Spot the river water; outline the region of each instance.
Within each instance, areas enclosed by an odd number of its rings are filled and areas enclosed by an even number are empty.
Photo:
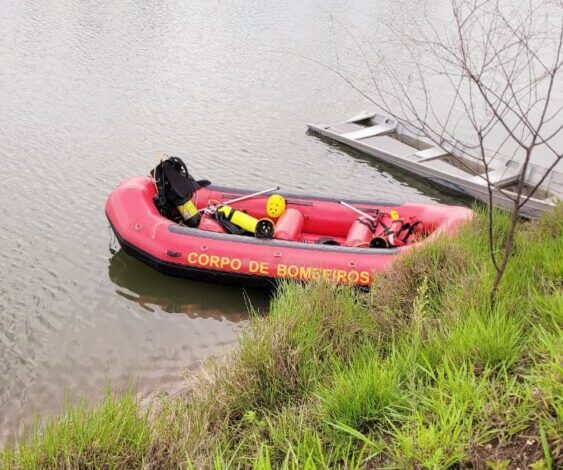
[[[107,382],[119,390],[135,384],[142,394],[181,382],[183,372],[233,343],[246,322],[249,304],[261,312],[267,309],[269,293],[166,278],[121,252],[109,232],[103,209],[108,192],[123,178],[147,173],[162,153],[183,157],[195,177],[235,186],[261,188],[279,184],[284,190],[397,200],[447,201],[432,186],[305,133],[306,121],[332,121],[370,108],[369,104],[340,79],[312,60],[344,67],[349,55],[341,22],[377,43],[380,38],[376,20],[404,15],[416,2],[355,0],[332,2],[298,1],[147,1],[55,0],[47,2],[1,0],[0,5],[0,385],[0,443],[8,441],[37,415],[57,413],[69,399],[98,397]]]

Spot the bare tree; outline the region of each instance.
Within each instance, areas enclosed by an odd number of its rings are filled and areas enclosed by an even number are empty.
[[[556,138],[561,139],[561,106],[555,98],[562,64],[563,24],[563,3],[559,0],[527,0],[514,2],[494,0],[451,0],[452,15],[450,24],[439,24],[427,14],[416,24],[389,27],[400,43],[399,51],[406,51],[407,57],[379,57],[376,61],[368,57],[369,50],[349,29],[342,25],[354,42],[368,73],[366,80],[351,80],[349,74],[338,68],[327,66],[388,115],[409,124],[445,150],[457,149],[458,155],[476,158],[482,163],[489,193],[488,216],[489,252],[496,274],[491,291],[491,303],[495,304],[498,288],[512,253],[519,211],[537,191],[562,158],[561,147]],[[501,154],[510,155],[520,162],[518,180],[514,192],[505,191],[491,180],[489,171],[492,161]],[[508,230],[501,242],[500,252],[496,252],[492,204],[494,190],[504,194],[511,202],[511,216]],[[531,160],[539,155],[548,164],[530,188],[525,186]],[[464,132],[459,132],[462,121]],[[408,73],[403,72],[407,63]]]

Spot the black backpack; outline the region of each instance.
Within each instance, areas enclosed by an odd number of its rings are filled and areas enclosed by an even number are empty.
[[[150,175],[155,182],[157,193],[154,197],[155,204],[161,214],[168,218],[175,218],[177,215],[176,207],[180,206],[190,200],[199,188],[207,186],[211,183],[206,180],[197,181],[190,175],[184,162],[179,157],[170,157],[165,160],[162,160],[154,169],[150,171]],[[198,214],[187,221],[190,226],[198,226],[201,215]]]

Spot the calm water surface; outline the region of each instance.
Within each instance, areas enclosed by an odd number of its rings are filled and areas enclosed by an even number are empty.
[[[336,17],[376,44],[382,37],[376,26],[378,18],[397,18],[413,8],[413,2],[353,0],[338,2],[291,1],[89,1],[57,0],[46,2],[1,0],[0,5],[0,375],[0,442],[5,442],[37,413],[46,414],[58,412],[68,398],[98,396],[107,381],[120,390],[135,382],[143,393],[180,381],[182,370],[195,367],[205,358],[232,344],[247,319],[248,304],[265,311],[269,294],[164,277],[121,252],[112,237],[102,209],[106,196],[122,178],[147,173],[161,153],[182,156],[195,176],[230,185],[261,188],[279,184],[283,189],[397,200],[449,201],[428,185],[305,133],[306,121],[329,121],[371,107],[342,81],[303,56],[346,68],[348,53]]]

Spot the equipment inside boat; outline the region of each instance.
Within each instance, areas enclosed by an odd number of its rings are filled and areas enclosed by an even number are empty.
[[[278,218],[283,214],[286,209],[286,202],[282,195],[274,194],[267,199],[266,206],[266,212],[269,218]]]
[[[298,209],[292,208],[288,208],[283,213],[278,220],[275,227],[274,238],[280,240],[293,241],[298,240],[299,236],[302,232],[304,224],[304,216]]]
[[[417,230],[421,223],[418,219],[411,217],[408,222],[400,218],[394,219],[388,216],[384,215],[379,219],[379,223],[374,233],[374,237],[371,243],[372,247],[380,248],[395,247],[402,246],[408,243],[410,238]]]
[[[373,221],[364,217],[360,217],[354,221],[349,231],[345,242],[345,246],[358,247],[370,247],[374,238],[375,227]]]
[[[196,181],[189,173],[185,164],[180,158],[171,156],[161,160],[155,168],[149,172],[154,182],[157,192],[154,198],[155,204],[162,215],[168,218],[175,218],[174,209],[180,214],[185,224],[191,227],[198,227],[201,217],[194,202],[193,198],[197,190],[210,184],[209,181],[204,180],[200,181]]]
[[[411,217],[408,222],[399,217],[398,211],[392,210],[387,213],[382,211],[377,211],[375,217],[341,200],[341,204],[357,213],[361,216],[353,224],[348,234],[345,244],[346,246],[380,248],[388,248],[399,247],[407,244],[412,235],[417,232],[422,223],[415,217]]]
[[[221,225],[225,228],[227,232],[241,235],[245,233],[245,232],[254,234],[258,238],[272,238],[274,233],[274,223],[270,220],[266,218],[260,219],[253,217],[242,211],[227,205],[222,205],[215,214],[215,216]],[[233,224],[235,227],[231,227]]]
[[[193,228],[198,227],[206,231],[225,232],[242,235],[249,233],[253,234],[258,238],[272,238],[274,233],[274,223],[267,218],[258,219],[228,205],[239,202],[280,189],[279,186],[236,198],[220,204],[214,205],[198,210],[196,204],[196,193],[199,188],[209,185],[209,181],[197,181],[190,175],[184,162],[179,157],[168,157],[162,160],[150,173],[155,185],[157,192],[154,199],[156,205],[162,215],[171,219],[175,219],[174,209],[180,215],[186,225]],[[285,211],[285,201],[281,195],[273,195],[268,200],[266,210],[270,217],[278,217]],[[207,216],[202,224],[202,212]]]
[[[267,216],[260,219],[255,210],[252,215],[232,205],[279,190],[279,186],[241,196],[222,202],[208,200],[205,208],[197,209],[197,190],[210,184],[207,180],[197,181],[190,175],[184,162],[178,157],[166,157],[150,173],[157,192],[154,198],[155,204],[162,215],[172,220],[176,220],[190,227],[207,231],[227,233],[239,235],[253,235],[257,238],[268,239],[274,238],[289,241],[299,241],[304,225],[304,217],[300,210],[293,208],[287,208],[287,201],[280,194],[273,194],[266,200],[265,207],[259,212]],[[376,215],[371,215],[343,201],[339,203],[361,215],[352,224],[344,241],[344,246],[355,247],[386,248],[399,247],[409,243],[409,238],[419,230],[420,221],[412,216],[407,222],[394,209],[387,212],[377,209],[371,211]],[[308,243],[308,238],[300,241]],[[277,219],[277,225],[271,219]]]
[[[258,238],[272,238],[274,234],[274,223],[268,218],[258,219],[249,215],[243,211],[233,208],[230,204],[243,201],[281,189],[278,187],[273,187],[268,189],[249,194],[220,203],[215,202],[210,204],[205,208],[200,210],[210,219],[214,220],[228,233],[240,235],[247,234],[253,234]],[[273,195],[267,200],[270,201],[274,196],[278,196],[278,199],[274,199],[275,203],[271,205],[273,209],[269,212],[277,213],[282,209],[280,213],[285,209],[285,201],[281,195]],[[205,226],[201,227],[204,230],[217,231],[216,227],[206,222]],[[267,213],[269,214],[267,205]]]

